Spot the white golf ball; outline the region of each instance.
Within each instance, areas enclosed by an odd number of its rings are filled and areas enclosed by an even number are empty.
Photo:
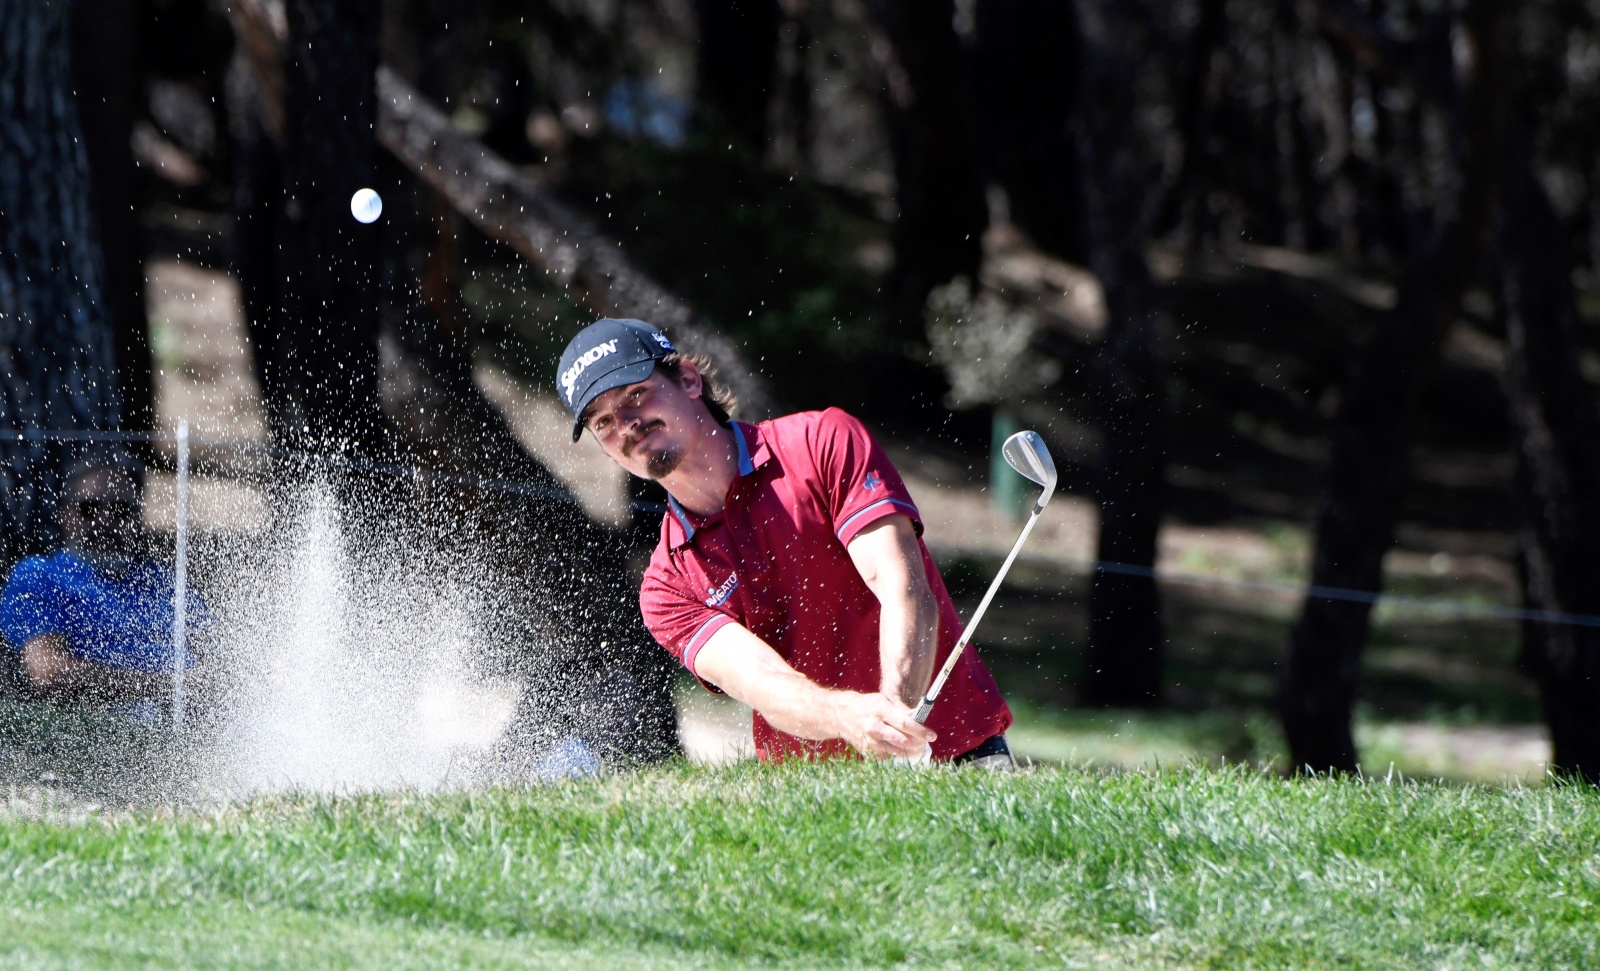
[[[359,222],[366,224],[374,223],[381,215],[383,206],[382,199],[376,191],[370,188],[361,188],[352,195],[350,203],[351,214]]]

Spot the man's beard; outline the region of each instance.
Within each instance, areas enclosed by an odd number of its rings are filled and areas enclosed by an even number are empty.
[[[682,447],[669,447],[649,456],[646,461],[646,470],[650,478],[658,480],[672,473],[681,463],[684,457],[684,453]]]

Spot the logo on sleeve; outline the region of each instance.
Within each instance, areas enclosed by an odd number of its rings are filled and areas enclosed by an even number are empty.
[[[864,488],[869,491],[877,491],[882,485],[882,480],[877,476],[875,472],[869,472],[863,483]]]
[[[708,588],[708,596],[704,602],[709,607],[717,607],[725,603],[737,587],[738,581],[736,573],[730,573],[730,575],[719,588]]]

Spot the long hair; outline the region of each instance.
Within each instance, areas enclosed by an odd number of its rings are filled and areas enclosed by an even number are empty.
[[[718,379],[716,367],[710,358],[702,354],[687,354],[673,352],[658,360],[656,366],[658,370],[674,381],[681,380],[681,363],[688,360],[702,376],[703,388],[701,399],[716,422],[725,426],[730,425],[737,406],[737,398],[729,388]]]

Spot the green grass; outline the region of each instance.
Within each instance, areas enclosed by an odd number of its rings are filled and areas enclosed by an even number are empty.
[[[1043,709],[1024,700],[1011,699],[1016,721],[1007,734],[1017,756],[1035,762],[1107,770],[1147,770],[1184,763],[1232,764],[1281,771],[1289,765],[1287,751],[1278,723],[1261,711],[1218,709],[1197,712],[1119,710],[1113,711]],[[1381,777],[1397,771],[1411,778],[1458,783],[1501,785],[1511,782],[1534,785],[1543,783],[1549,748],[1537,726],[1486,725],[1442,719],[1396,722],[1376,718],[1367,708],[1358,708],[1354,725],[1363,771]]]
[[[1016,753],[1030,760],[1074,766],[1119,769],[1147,769],[1192,762],[1235,763],[1247,766],[1270,767],[1286,764],[1286,754],[1277,725],[1263,714],[1228,710],[1216,710],[1193,713],[1127,710],[1106,711],[1045,709],[1018,698],[1010,701],[1016,722],[1006,734]]]
[[[685,767],[554,787],[441,795],[282,799],[212,812],[16,815],[0,820],[0,967],[839,967],[908,965],[958,967],[1594,967],[1600,960],[1594,922],[1600,897],[1600,792],[1565,786],[1500,789],[1352,781],[1287,782],[1247,770],[1186,769],[1120,774],[1043,769],[1013,776],[852,765],[769,768],[748,765],[711,771]]]

